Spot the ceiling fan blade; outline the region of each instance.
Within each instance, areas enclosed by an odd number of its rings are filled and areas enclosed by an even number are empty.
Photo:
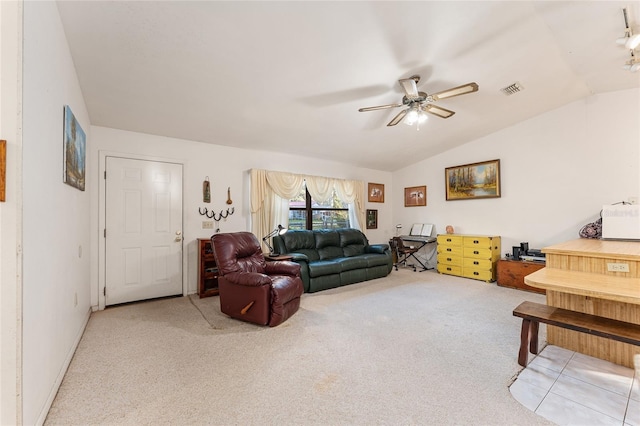
[[[424,111],[433,114],[442,118],[448,118],[455,114],[455,112],[441,107],[429,104],[422,107],[423,112]]]
[[[408,99],[417,99],[419,96],[416,79],[415,77],[420,78],[416,76],[410,78],[404,79],[400,79],[399,81],[405,94]]]
[[[387,125],[388,126],[394,126],[403,120],[407,113],[408,113],[408,109],[404,109],[406,110],[403,110],[394,117]]]
[[[376,110],[392,108],[403,106],[403,104],[389,104],[385,105],[377,106],[361,108],[357,111],[361,112],[364,112]]]
[[[433,100],[436,101],[440,99],[443,99],[461,95],[478,91],[478,84],[474,82],[446,90],[430,95]]]

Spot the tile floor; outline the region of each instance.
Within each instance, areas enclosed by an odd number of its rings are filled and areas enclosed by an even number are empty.
[[[637,373],[634,379],[634,370],[602,360],[554,346],[548,344],[539,355],[532,359],[531,353],[528,366],[522,370],[510,388],[512,396],[523,405],[543,417],[559,425],[597,425],[640,426],[640,378]]]

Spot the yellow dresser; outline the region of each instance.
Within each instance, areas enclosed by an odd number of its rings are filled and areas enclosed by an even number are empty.
[[[496,277],[496,264],[500,258],[501,240],[499,236],[487,236],[452,234],[442,234],[437,236],[437,271],[441,273],[476,279],[488,282],[495,281]]]

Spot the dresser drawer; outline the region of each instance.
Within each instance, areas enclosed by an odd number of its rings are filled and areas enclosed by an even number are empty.
[[[487,236],[463,236],[463,245],[466,247],[491,248],[496,244],[496,238]]]
[[[438,264],[445,264],[451,266],[463,266],[463,258],[460,256],[456,256],[451,254],[445,253],[442,253],[438,254],[437,259]]]
[[[461,276],[462,274],[462,267],[460,266],[456,266],[444,264],[439,263],[437,266],[437,271],[440,273],[455,275]]]
[[[493,251],[489,248],[467,247],[465,246],[463,249],[463,255],[465,258],[482,259],[492,259],[493,255]]]
[[[465,257],[463,261],[463,266],[466,270],[466,268],[481,270],[491,270],[493,266],[492,260],[488,259],[481,259],[471,258]]]
[[[501,237],[497,236],[485,235],[442,234],[437,236],[437,256],[438,264],[437,269],[439,273],[462,276],[466,278],[470,278],[490,282],[495,280],[495,264],[500,258],[500,251]]]
[[[489,282],[489,281],[495,281],[494,272],[492,269],[488,270],[482,270],[474,268],[468,268],[464,267],[462,275],[467,278],[476,279]]]
[[[437,241],[438,245],[461,246],[463,245],[463,237],[459,235],[438,235],[437,237]]]
[[[455,246],[439,245],[438,244],[437,249],[438,254],[447,254],[453,256],[462,257],[463,255],[463,247],[461,246]]]

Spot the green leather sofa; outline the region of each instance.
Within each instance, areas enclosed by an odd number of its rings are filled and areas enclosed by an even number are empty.
[[[309,293],[387,276],[392,270],[392,255],[388,244],[380,244],[370,245],[366,236],[360,231],[356,229],[340,229],[338,230],[290,230],[284,234],[273,237],[273,243],[274,251],[284,255],[290,255],[296,263],[300,264],[304,291]]]

